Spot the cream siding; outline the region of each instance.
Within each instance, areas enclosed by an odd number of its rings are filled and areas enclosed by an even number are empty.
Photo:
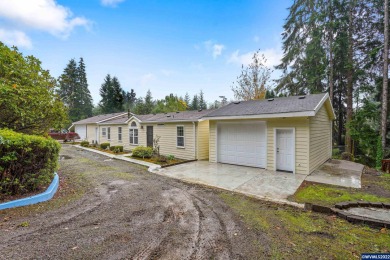
[[[277,128],[281,128],[286,127],[291,128],[295,128],[295,158],[296,160],[295,173],[302,174],[309,174],[309,163],[308,159],[309,143],[309,120],[306,118],[279,118],[277,119],[267,119],[261,120],[266,122],[267,128],[267,169],[271,170],[275,170],[274,137],[274,130]],[[216,141],[217,136],[216,133],[216,121],[210,121],[209,127],[210,131],[209,140],[209,162],[217,162]],[[227,120],[223,122],[236,122],[242,120]],[[241,119],[247,121],[252,121],[245,119]]]
[[[266,120],[267,122],[267,169],[271,170],[275,170],[275,158],[274,139],[275,129],[280,128],[295,128],[295,173],[300,174],[309,174],[309,162],[308,158],[309,146],[309,119],[305,118],[279,118],[277,119],[270,119]]]
[[[191,123],[182,123],[178,122],[176,123],[172,123],[150,124],[142,124],[143,128],[139,130],[139,145],[146,146],[146,132],[147,126],[153,126],[153,137],[160,136],[159,144],[160,146],[160,154],[165,155],[173,155],[178,158],[190,160],[196,159],[195,148],[195,140],[194,131],[197,128]],[[184,126],[184,140],[185,144],[184,148],[177,147],[177,126]]]
[[[87,127],[87,138],[86,138],[90,143],[98,141],[96,139],[96,135],[95,130],[97,126],[96,124],[88,124]]]
[[[198,127],[197,140],[196,138],[197,144],[197,159],[200,160],[205,160],[209,159],[209,122],[210,121],[206,120],[198,123]]]
[[[330,158],[331,152],[331,121],[324,105],[318,112],[315,117],[310,118],[310,157],[309,155],[310,163],[310,173],[323,163]]]
[[[128,125],[126,124],[122,124],[120,125],[100,125],[99,128],[99,133],[100,143],[110,143],[111,146],[123,146],[125,150],[131,150],[131,147],[129,143],[129,136]],[[102,136],[102,128],[106,128],[110,127],[110,139],[106,138],[108,137],[108,130],[106,130],[106,134],[107,133],[105,137]],[[118,139],[118,127],[122,127],[122,139],[120,142]]]

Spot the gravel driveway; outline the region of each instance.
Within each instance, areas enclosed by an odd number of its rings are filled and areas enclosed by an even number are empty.
[[[67,259],[71,258],[84,259],[210,259],[246,259],[261,258],[260,252],[270,251],[267,235],[248,228],[233,211],[217,196],[220,191],[184,183],[147,172],[145,168],[122,161],[110,160],[106,157],[76,148],[69,145],[64,145],[61,152],[61,161],[60,176],[72,177],[82,172],[87,188],[82,197],[72,201],[59,208],[36,213],[32,211],[26,216],[13,218],[0,226],[0,259],[38,258]],[[19,223],[29,223],[22,228]]]

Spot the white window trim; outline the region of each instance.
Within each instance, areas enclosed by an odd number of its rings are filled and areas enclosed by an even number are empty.
[[[121,143],[123,139],[123,128],[122,127],[118,127],[118,142],[120,142]],[[119,130],[120,128],[120,132]],[[120,135],[120,139],[119,137]]]
[[[105,127],[101,128],[102,132],[102,137],[106,137],[107,135],[107,129],[108,128]]]
[[[296,172],[296,156],[295,152],[296,146],[296,142],[295,127],[275,127],[274,130],[274,142],[273,146],[274,150],[274,170],[277,171],[276,164],[277,166],[277,151],[276,147],[277,137],[277,130],[292,130],[293,132],[293,170],[293,174],[297,173]]]
[[[186,142],[185,137],[185,129],[184,125],[176,125],[176,147],[180,149],[184,149],[185,147]],[[177,129],[178,131],[178,127],[182,127],[183,129],[183,136],[178,136]],[[178,137],[183,137],[183,146],[179,146],[177,145],[178,143]]]
[[[132,145],[139,145],[139,130],[137,126],[130,126],[129,129],[129,144]],[[137,130],[137,143],[134,142],[135,136],[135,131],[133,130]],[[131,143],[131,139],[130,136],[132,131],[133,135],[133,143]]]
[[[110,127],[107,127],[107,140],[111,140],[111,131]]]

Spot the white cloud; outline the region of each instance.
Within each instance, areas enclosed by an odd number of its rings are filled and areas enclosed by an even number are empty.
[[[101,0],[101,4],[104,6],[111,7],[115,7],[120,3],[126,1],[124,0]]]
[[[47,32],[58,37],[67,38],[74,28],[78,26],[88,27],[90,23],[88,20],[82,17],[74,17],[72,13],[68,8],[58,4],[53,0],[11,0],[13,1],[5,0],[0,0],[0,17],[1,17],[11,22],[16,26],[20,26],[24,28],[29,28]]]
[[[222,44],[214,43],[214,41],[210,40],[203,42],[203,45],[206,50],[206,51],[211,53],[214,59],[215,59],[222,54],[222,52],[225,48],[226,47]],[[194,48],[198,49],[197,47]],[[198,46],[197,44],[196,46]]]
[[[28,48],[28,49],[32,48],[32,43],[30,39],[24,32],[15,30],[8,30],[0,29],[0,41],[1,41],[8,45],[13,46]]]
[[[148,73],[142,76],[140,81],[141,85],[144,85],[142,86],[146,85],[151,82],[155,80],[155,75],[151,73]]]
[[[281,59],[283,54],[281,50],[270,48],[272,49],[267,49],[263,51],[260,50],[260,55],[263,53],[266,59],[265,65],[269,67],[272,67],[277,65],[280,64]],[[239,50],[237,50],[231,54],[228,60],[228,63],[235,63],[240,65],[242,64],[247,65],[251,63],[254,52],[249,52],[241,54],[240,55]]]
[[[213,57],[214,59],[221,55],[223,50],[225,47],[224,45],[220,44],[214,44],[213,47]]]
[[[259,36],[254,36],[253,41],[257,43],[258,43],[260,39]]]

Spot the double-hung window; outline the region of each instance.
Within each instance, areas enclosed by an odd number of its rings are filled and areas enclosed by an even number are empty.
[[[118,127],[118,141],[122,141],[122,127]]]
[[[184,126],[177,126],[177,147],[183,147],[185,146],[184,139]]]
[[[132,122],[130,127],[129,130],[129,140],[130,144],[137,145],[138,143],[138,131],[137,124],[134,122]]]
[[[106,137],[107,131],[106,133],[106,128],[102,128],[102,137]]]
[[[110,139],[111,136],[110,131],[110,127],[108,127],[107,130],[107,139],[110,140],[111,138]]]

